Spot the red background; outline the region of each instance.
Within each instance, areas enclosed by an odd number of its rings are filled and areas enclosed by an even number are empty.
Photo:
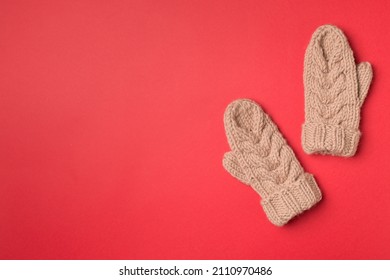
[[[292,259],[390,258],[390,169],[389,127],[390,87],[390,5],[388,1],[146,1],[2,1],[0,7],[0,256],[4,259]],[[318,206],[282,228],[275,227],[265,218],[256,193],[229,175],[221,165],[223,153],[228,150],[222,119],[225,107],[236,98],[253,98],[270,114],[294,150],[305,169],[315,175],[324,197]],[[374,79],[362,111],[361,129],[363,134],[357,155],[349,159],[327,156],[307,156],[302,150],[300,141],[301,125],[304,121],[303,68],[304,51],[316,27],[327,23],[338,25],[348,37],[357,61],[369,61],[373,65]]]

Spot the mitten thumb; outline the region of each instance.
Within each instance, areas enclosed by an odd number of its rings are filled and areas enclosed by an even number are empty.
[[[245,174],[238,161],[238,160],[233,151],[232,151],[225,153],[223,159],[223,165],[227,172],[228,172],[234,177],[243,183],[247,185],[251,184],[250,183]]]
[[[373,75],[372,70],[371,64],[367,62],[363,62],[357,65],[357,74],[359,91],[358,92],[359,106],[361,107],[367,95],[368,91],[372,78]]]

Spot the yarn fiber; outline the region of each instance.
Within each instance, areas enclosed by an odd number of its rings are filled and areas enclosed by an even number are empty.
[[[354,60],[353,53],[343,32],[337,27],[330,25],[325,25],[320,27],[315,31],[307,48],[304,61],[305,116],[302,132],[302,145],[305,152],[309,154],[315,153],[349,157],[355,154],[361,134],[359,130],[360,116],[360,109],[366,97],[372,78],[372,67],[367,61],[356,65]]]
[[[260,106],[253,101],[246,99],[239,99],[228,105],[224,115],[224,123],[227,137],[231,150],[223,156],[223,166],[231,175],[245,184],[249,185],[262,197],[261,204],[269,220],[277,226],[281,226],[297,215],[310,208],[321,200],[322,196],[314,178],[311,174],[305,172],[276,126]]]

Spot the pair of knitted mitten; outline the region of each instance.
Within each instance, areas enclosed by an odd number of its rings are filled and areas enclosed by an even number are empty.
[[[245,99],[233,101],[226,109],[224,119],[226,134],[231,150],[224,155],[223,162],[224,168],[233,176],[245,184],[250,185],[262,198],[261,204],[269,220],[277,226],[282,226],[295,216],[308,209],[321,200],[321,193],[312,175],[305,172],[276,126],[269,117],[255,102]]]
[[[302,145],[305,152],[309,154],[316,153],[350,157],[355,154],[360,136],[359,126],[360,118],[360,109],[366,97],[372,78],[372,72],[371,65],[367,62],[355,64],[352,51],[343,33],[336,26],[325,25],[318,28],[313,35],[305,54],[304,71],[305,103],[305,121],[302,131]],[[262,197],[261,204],[269,220],[277,226],[281,226],[297,215],[310,208],[320,201],[322,196],[314,178],[311,174],[305,172],[274,123],[258,104],[248,99],[242,99],[232,102],[227,108],[224,115],[224,123],[227,137],[231,150],[223,156],[223,166],[231,175],[245,184],[249,185]]]
[[[353,53],[343,32],[335,26],[325,25],[318,28],[313,34],[305,55],[304,66],[305,110],[305,121],[302,131],[302,145],[305,152],[309,154],[317,153],[348,157],[353,156],[357,148],[360,136],[359,126],[360,118],[360,109],[366,97],[372,78],[372,67],[367,61],[356,65],[354,60]]]

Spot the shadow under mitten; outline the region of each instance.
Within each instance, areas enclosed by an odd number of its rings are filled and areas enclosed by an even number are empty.
[[[304,67],[305,109],[305,121],[302,132],[302,145],[305,152],[309,154],[315,153],[349,157],[355,155],[360,137],[359,125],[360,119],[360,109],[366,97],[372,78],[372,67],[367,61],[356,65],[354,60],[353,53],[344,34],[336,26],[325,25],[318,28],[313,34],[305,54]]]
[[[231,150],[224,155],[223,166],[231,175],[245,184],[249,185],[262,197],[261,204],[269,220],[277,226],[282,226],[295,216],[310,208],[321,200],[322,196],[314,178],[311,174],[305,172],[276,126],[264,111],[255,102],[245,99],[233,101],[227,108],[224,115],[224,122],[227,137]]]

